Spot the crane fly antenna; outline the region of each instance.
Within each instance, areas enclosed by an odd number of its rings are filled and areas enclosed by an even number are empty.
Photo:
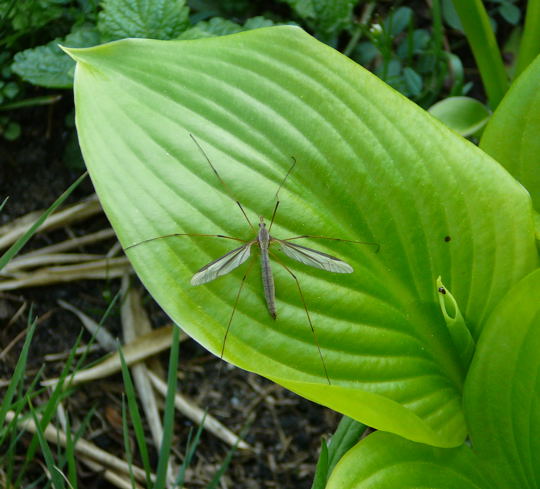
[[[275,194],[276,204],[274,208],[269,226],[268,230],[270,231],[272,227],[277,210],[280,202],[279,199],[279,193],[281,189],[285,183],[288,177],[294,168],[297,162],[296,158],[294,156],[290,156],[293,162],[279,185],[277,190]]]
[[[239,201],[234,197],[234,195],[224,180],[222,179],[217,170],[211,162],[208,156],[193,134],[189,133],[189,135],[197,146],[211,168],[214,173],[229,196],[238,206],[252,230],[256,230],[249,219],[243,207]]]
[[[294,168],[297,162],[296,158],[294,156],[290,156],[293,162],[291,166],[289,168],[287,172],[281,182],[275,194],[275,198],[279,201],[279,192],[283,186],[290,174]]]
[[[271,221],[268,230],[269,233],[271,231],[272,225],[274,221],[275,216],[277,212],[280,202],[281,201],[277,200],[272,214]]]

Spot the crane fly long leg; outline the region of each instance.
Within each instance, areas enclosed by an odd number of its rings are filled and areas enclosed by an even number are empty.
[[[295,282],[297,286],[299,293],[306,315],[309,325],[315,341],[322,364],[324,372],[324,374],[329,385],[331,384],[326,365],[320,346],[316,332],[311,319],[300,283],[298,279],[294,273],[271,252],[269,252],[272,256],[275,261],[279,264],[291,275]]]
[[[235,300],[232,312],[228,322],[223,340],[223,342],[220,357],[222,360],[224,354],[226,341],[232,322],[239,300],[241,292],[245,283],[247,277],[249,273],[252,268],[254,261],[251,261],[241,281]]]
[[[312,235],[299,235],[301,236],[296,236],[288,238],[282,239],[280,241],[290,241],[300,239],[324,239],[351,243],[368,245],[377,247],[375,253],[378,253],[380,249],[380,244],[373,242],[369,242],[361,241],[330,237],[326,236]]]
[[[183,236],[204,237],[214,237],[233,240],[243,242],[245,242],[245,240],[238,238],[224,235],[214,234],[185,233],[172,233],[174,234],[169,234],[151,238],[146,239],[136,243],[130,245],[124,248],[124,250],[127,250],[145,243],[160,239],[167,238]]]

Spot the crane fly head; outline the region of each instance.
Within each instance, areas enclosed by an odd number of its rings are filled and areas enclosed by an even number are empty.
[[[263,216],[259,216],[259,228],[266,228],[266,224],[265,223],[264,218]]]

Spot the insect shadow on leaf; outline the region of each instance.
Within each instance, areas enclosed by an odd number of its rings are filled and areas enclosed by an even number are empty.
[[[323,239],[375,246],[378,253],[379,245],[375,243],[323,236],[309,235],[301,235],[283,239],[274,238],[270,233],[280,204],[279,193],[296,164],[296,159],[291,156],[292,164],[279,185],[275,195],[276,201],[268,228],[263,216],[259,216],[258,230],[253,225],[240,201],[236,199],[227,184],[223,179],[196,138],[190,133],[189,135],[198,148],[211,169],[231,199],[236,203],[249,226],[256,235],[252,240],[245,240],[235,237],[218,234],[176,233],[149,238],[127,246],[125,250],[156,240],[184,236],[213,237],[233,240],[244,243],[204,266],[194,274],[191,280],[191,285],[196,286],[205,284],[231,272],[249,259],[252,246],[258,246],[260,250],[260,256],[261,276],[266,304],[270,315],[273,319],[277,318],[275,295],[275,286],[270,261],[270,257],[287,271],[294,280],[319,354],[326,381],[331,384],[325,360],[321,350],[316,331],[307,306],[302,288],[298,279],[294,272],[277,257],[269,247],[276,243],[282,252],[288,257],[305,265],[335,273],[353,273],[353,269],[349,264],[334,256],[291,242],[300,239]],[[254,262],[252,260],[243,276],[236,294],[232,311],[228,321],[223,340],[220,358],[224,355],[226,342],[246,278],[251,270]]]

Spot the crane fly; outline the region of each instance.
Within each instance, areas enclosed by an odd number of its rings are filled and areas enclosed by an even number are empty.
[[[243,242],[242,246],[234,249],[204,266],[193,275],[190,282],[193,286],[203,285],[231,272],[244,263],[250,258],[252,245],[258,246],[260,250],[260,257],[261,275],[265,299],[269,314],[275,321],[277,317],[275,297],[275,287],[270,260],[270,256],[290,274],[296,283],[306,316],[318,350],[327,382],[330,384],[330,380],[325,362],[311,317],[305,301],[303,292],[298,279],[291,269],[279,260],[269,247],[275,243],[286,256],[305,265],[335,273],[353,273],[353,269],[349,264],[334,256],[291,242],[298,239],[311,238],[327,239],[331,240],[376,246],[378,252],[379,244],[322,236],[302,235],[284,239],[275,238],[270,233],[279,205],[279,192],[296,164],[296,159],[292,157],[293,162],[280,184],[276,193],[276,202],[268,228],[263,217],[259,217],[258,231],[254,227],[242,205],[233,195],[225,182],[219,174],[202,147],[193,135],[189,134],[229,196],[234,200],[252,230],[257,232],[256,237],[247,241],[239,238],[218,234],[214,235],[210,234],[177,233],[146,239],[137,243],[127,246],[126,250],[153,240],[181,236],[191,236],[216,237]],[[226,341],[244,284],[253,263],[252,261],[243,277],[236,295],[234,306],[226,328],[220,357],[223,358]]]

